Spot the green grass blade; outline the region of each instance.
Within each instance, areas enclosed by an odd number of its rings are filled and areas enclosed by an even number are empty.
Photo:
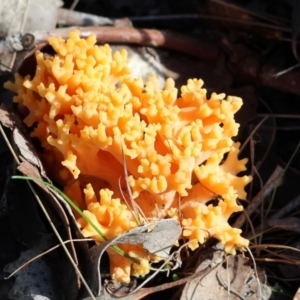
[[[48,187],[59,194],[59,195],[63,197],[63,198],[80,216],[84,218],[84,219],[95,230],[103,239],[107,241],[108,239],[105,235],[91,220],[68,196],[59,189],[53,185],[43,180],[36,178],[25,176],[21,176],[15,175],[17,176],[12,176],[13,179],[16,179],[29,180],[41,183]],[[129,256],[129,254],[127,253],[119,247],[115,245],[113,245],[110,247],[116,251],[116,252],[137,264],[140,264],[139,260],[135,258]]]

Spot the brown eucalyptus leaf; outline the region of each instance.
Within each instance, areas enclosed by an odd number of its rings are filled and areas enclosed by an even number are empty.
[[[88,271],[85,277],[88,284],[95,295],[99,296],[101,293],[101,273],[100,266],[101,258],[106,249],[111,246],[114,245],[126,243],[135,244],[143,244],[145,249],[162,257],[167,257],[171,248],[181,235],[181,227],[178,221],[171,219],[166,219],[153,222],[153,223],[138,227],[131,230],[126,233],[90,249],[89,251],[90,257],[90,265],[86,267]]]
[[[26,176],[34,178],[41,179],[41,178],[40,174],[38,170],[35,166],[31,164],[27,161],[23,161],[17,168],[18,172],[19,171]],[[48,191],[45,185],[38,181],[36,181],[36,184],[45,191],[48,192]]]
[[[4,126],[12,130],[13,130],[14,125],[9,111],[7,107],[3,104],[1,104],[0,111],[0,121],[3,125]]]
[[[188,282],[181,291],[181,289],[179,290],[173,298],[174,299],[178,298],[178,294],[180,293],[181,295],[180,299],[193,299],[192,297],[195,290],[197,290],[197,285],[198,287],[200,280],[202,283],[202,278],[209,276],[215,266],[219,265],[224,259],[224,251],[214,247],[211,248],[208,248],[201,252],[197,260],[195,261],[193,257],[192,259],[193,263],[192,268],[194,268],[196,264],[200,264],[196,268],[194,272],[196,274],[205,270],[206,270],[206,275],[200,278],[197,278]]]
[[[40,168],[41,168],[41,163],[33,146],[20,131],[17,127],[13,131],[13,138],[14,142],[17,146],[21,156],[27,161],[32,164]]]
[[[257,275],[253,268],[249,264],[249,259],[241,255],[235,256],[229,256],[226,260],[226,264],[224,263],[219,269],[217,275],[220,284],[227,290],[229,289],[230,293],[236,295],[231,299],[240,299],[238,294],[247,299],[269,299],[271,293],[271,289],[265,284],[266,280],[265,273],[260,269],[257,270]]]
[[[11,109],[11,106],[6,104],[2,103],[0,107],[0,121],[2,124],[4,126],[12,130],[16,127],[20,129],[22,132],[26,134],[27,132],[25,129],[24,124],[19,116],[15,111]]]
[[[183,291],[181,298],[186,300],[197,299],[227,299],[236,300],[245,299],[254,300],[258,299],[265,300],[269,299],[271,292],[270,288],[265,285],[265,277],[262,271],[259,271],[259,277],[260,285],[258,284],[255,272],[249,265],[249,261],[241,255],[229,256],[222,264],[218,263],[215,267],[211,267],[211,271],[206,275],[200,279],[195,279],[188,283]],[[199,268],[201,268],[200,264]]]
[[[38,168],[42,176],[49,181],[46,175],[45,171],[34,147],[30,139],[22,121],[17,113],[7,108],[3,103],[0,108],[0,121],[2,125],[8,128],[12,131],[13,135],[13,139],[12,140],[15,152],[16,152],[17,156],[20,160],[26,160]]]

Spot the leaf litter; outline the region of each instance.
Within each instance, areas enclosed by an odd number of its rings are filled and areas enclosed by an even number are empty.
[[[288,226],[285,226],[285,222],[284,218],[282,221],[273,221],[273,225],[276,224],[280,227],[284,228],[284,226],[289,230],[293,230],[294,227],[293,222],[295,220],[287,218],[288,219],[286,220],[290,222]],[[221,274],[222,274],[221,281],[224,283],[222,284],[219,283],[220,286],[226,290],[227,288],[227,291],[229,287],[233,287],[233,284],[228,285],[228,280],[226,283],[225,279],[227,278],[228,279],[228,275],[227,277],[224,275],[227,275],[227,272],[223,274],[220,270],[219,275]],[[31,173],[33,172],[33,170],[31,171],[24,171],[27,175],[30,174],[35,174],[36,176],[36,173]],[[21,163],[23,164],[24,162],[24,166],[27,168],[30,164],[26,164],[28,163],[25,161]],[[234,266],[241,264],[239,261],[237,264],[230,264],[231,267]],[[234,295],[234,292],[230,294],[230,298],[231,300]],[[216,274],[215,273],[215,277],[216,279],[218,275]],[[212,284],[216,284],[214,280]],[[225,296],[225,300],[227,297],[228,296]],[[107,299],[112,299],[110,298],[104,298]],[[280,85],[283,87],[284,87],[284,85]],[[19,168],[20,168],[23,166],[21,165]],[[256,2],[254,1],[249,1],[252,2]],[[37,170],[35,168],[35,170],[34,172]],[[132,298],[130,299],[134,299],[136,298]],[[37,171],[39,171],[38,168]],[[240,292],[239,295],[241,295]],[[239,299],[241,298],[236,298]]]
[[[171,259],[170,250],[181,234],[181,229],[179,223],[175,220],[169,219],[154,222],[134,229],[125,234],[117,237],[98,246],[93,247],[89,250],[85,247],[83,251],[85,255],[84,262],[86,271],[84,276],[89,286],[95,295],[100,295],[105,293],[104,288],[101,283],[101,275],[100,264],[101,258],[107,247],[114,245],[125,243],[138,244],[142,243],[149,252],[154,253],[166,259],[167,261]],[[17,273],[16,277],[17,279],[13,288],[11,294],[14,299],[20,299],[18,295],[24,293],[25,286],[41,286],[43,291],[34,288],[25,291],[30,296],[36,295],[40,293],[46,299],[55,299],[56,283],[51,284],[54,280],[50,280],[52,275],[43,262],[43,260],[38,259]],[[28,137],[17,126],[21,123],[13,113],[10,121],[8,117],[7,109],[2,107],[0,116],[2,116],[2,124],[12,128],[13,123],[13,140],[18,152],[18,157],[22,161],[17,168],[25,175],[36,178],[45,179],[49,180],[45,175],[42,165]],[[57,193],[47,191],[47,200],[54,209],[53,218],[56,214],[62,222],[67,239],[77,238],[81,235],[69,206]],[[40,245],[36,248],[30,248],[27,252],[23,252],[20,259],[7,266],[5,270],[10,272],[21,264],[25,259],[31,259],[33,255],[39,254],[46,249]],[[40,272],[44,273],[44,280],[48,281],[48,284],[45,288],[39,281],[35,282],[35,277],[31,274],[37,274]],[[136,297],[135,291],[130,291],[128,295],[122,294],[129,298],[131,293]],[[39,190],[38,193],[45,197],[45,187],[43,192]],[[113,296],[108,294],[106,299],[112,299]],[[73,244],[73,252],[76,257],[76,250]],[[140,294],[145,295],[146,291],[140,290]],[[73,225],[71,235],[69,224]],[[146,292],[155,292],[155,289],[150,290]],[[86,292],[84,297],[89,296]],[[48,205],[47,210],[51,211]],[[65,275],[70,272],[70,268]],[[74,290],[74,286],[70,290]],[[167,284],[164,288],[168,288]],[[73,299],[75,295],[71,297]]]
[[[46,300],[56,300],[60,299],[58,292],[55,288],[54,279],[54,275],[51,269],[44,260],[38,259],[23,268],[15,275],[16,279],[15,283],[12,289],[9,294],[10,299],[23,299]],[[4,271],[10,273],[14,271],[17,267],[33,257],[38,254],[42,252],[51,246],[55,240],[53,234],[48,236],[44,236],[42,240],[38,246],[34,247],[22,252],[20,257],[15,261],[9,264],[5,267]]]
[[[15,234],[22,243],[30,249],[33,247],[39,247],[40,237],[44,235],[47,230],[42,231],[45,227],[41,215],[36,206],[36,200],[32,197],[32,192],[28,190],[28,186],[23,182],[9,180],[8,185],[7,192],[9,216],[12,228],[15,228]],[[18,167],[28,176],[41,176],[40,173],[46,173],[42,170],[42,165],[37,156],[31,143],[17,126],[21,122],[18,122],[17,115],[10,115],[12,122],[8,122],[8,110],[2,105],[0,117],[5,116],[3,124],[13,124],[13,132],[18,132],[12,137],[18,137],[14,141],[16,151],[20,154],[16,158],[20,164]],[[44,206],[52,217],[52,223],[62,235],[66,239],[73,239],[70,228],[70,223],[72,223],[72,215],[69,208],[69,217],[63,208],[65,204],[63,200],[61,202],[45,189],[41,189],[37,191]],[[56,284],[59,286],[60,282],[64,282],[64,280],[68,280],[70,288],[64,291],[67,296],[73,298],[77,296],[80,285],[79,277],[67,259],[62,256],[62,260],[59,264],[64,265],[65,279],[60,281],[56,280]],[[73,244],[71,243],[69,250],[77,265],[78,263],[77,255]],[[73,216],[73,228],[77,228],[77,236],[79,231]],[[19,281],[16,281],[14,289],[18,290]],[[25,158],[29,159],[31,163],[26,160]],[[23,199],[24,195],[27,198]]]
[[[0,40],[0,59],[1,57],[0,72],[10,70],[13,66],[16,58],[14,52],[26,49],[26,41],[23,40],[25,35],[22,34],[25,32],[32,31],[38,29],[42,29],[47,30],[55,28],[57,21],[57,9],[64,3],[60,0],[37,0],[33,1],[29,0],[1,0],[0,11]]]
[[[103,254],[109,246],[126,243],[135,244],[143,244],[144,248],[149,251],[167,259],[171,248],[178,239],[181,234],[181,228],[179,222],[173,219],[166,219],[164,220],[154,221],[153,223],[134,228],[126,233],[90,249],[89,252],[91,258],[90,263],[87,267],[89,271],[87,280],[93,292],[97,295],[101,295],[101,280],[100,261]]]
[[[101,277],[100,264],[101,258],[108,246],[125,243],[138,244],[142,243],[147,250],[167,259],[169,256],[171,248],[178,239],[181,233],[181,229],[179,224],[176,220],[170,219],[162,220],[136,228],[123,235],[117,237],[98,246],[93,247],[87,251],[89,258],[85,263],[87,264],[85,277],[91,289],[95,295],[103,295],[105,292],[101,284]],[[23,293],[26,286],[37,286],[42,288],[43,292],[36,288],[26,290],[29,295],[38,294],[44,295],[45,299],[55,299],[55,286],[51,286],[51,274],[42,260],[38,259],[19,271],[16,276],[17,279],[11,293],[15,299],[19,299],[18,294]],[[13,129],[13,136],[14,142],[19,151],[22,162],[17,168],[25,175],[37,178],[42,178],[40,175],[42,166],[30,142],[17,127]],[[11,264],[7,265],[5,271],[11,272],[23,262],[47,249],[39,244],[38,247],[32,248],[22,253],[21,258]],[[2,123],[10,127],[14,122],[7,117],[7,110],[2,107],[0,116],[2,116]],[[44,279],[49,283],[45,288],[39,281],[35,281],[36,276],[31,274],[37,274],[40,272],[44,273]],[[183,295],[190,297],[190,291],[195,289],[191,280],[184,290]],[[207,277],[210,281],[208,286],[215,286],[216,282],[210,282],[217,279],[217,273],[212,272],[212,277]],[[196,273],[203,268],[207,262],[204,260],[196,271]],[[75,220],[70,210],[67,215],[68,220]],[[57,200],[53,197],[51,197],[52,206],[57,206]],[[197,295],[207,294],[207,290],[202,291],[197,289]],[[56,209],[56,213],[61,216],[60,210],[66,212],[62,208]],[[106,299],[111,299],[112,295],[106,294]],[[139,290],[144,296],[146,291]],[[65,230],[69,225],[65,224]],[[48,248],[53,245],[47,244]],[[59,202],[64,202],[61,198]],[[136,297],[138,294],[132,293]],[[55,197],[59,196],[56,192]],[[65,202],[64,207],[68,206]],[[211,260],[210,266],[213,264]],[[125,296],[130,298],[130,295]],[[195,279],[196,282],[200,281]],[[77,233],[79,232],[77,227]]]
[[[157,254],[167,260],[173,258],[170,255],[170,250],[181,234],[181,229],[179,223],[172,219],[168,219],[154,222],[134,229],[129,232],[88,250],[86,247],[83,251],[85,255],[84,262],[86,271],[84,276],[89,286],[95,295],[103,298],[104,289],[101,283],[101,275],[100,264],[101,258],[107,247],[114,245],[125,243],[138,244],[142,243],[149,252]],[[14,123],[13,134],[13,140],[15,145],[18,150],[21,162],[17,169],[25,175],[31,177],[49,179],[45,176],[40,175],[45,174],[39,159],[30,140],[22,132],[18,127],[20,123],[17,117],[14,120],[15,114],[10,115],[14,118],[8,122],[6,110],[3,106],[0,115],[3,119],[3,125],[10,127]],[[69,206],[57,193],[52,193],[52,197],[46,197],[49,204],[55,208],[55,214],[57,214],[60,220],[63,219],[64,231],[68,233],[68,239],[77,238],[81,235],[73,215]],[[18,293],[24,290],[23,282],[27,282],[31,286],[35,279],[31,277],[32,272],[34,273],[38,272],[44,268],[44,264],[37,260],[27,266],[19,272],[12,293],[18,299]],[[50,292],[54,294],[55,286],[45,288],[46,298]],[[40,254],[44,249],[40,247],[36,252],[31,249],[28,250],[31,256],[33,253]],[[136,297],[135,291],[129,291],[129,295],[123,294],[123,296],[130,297],[131,294]],[[70,233],[69,223],[73,224],[73,235]],[[36,289],[26,291],[32,296]],[[13,266],[16,267],[21,261],[17,260]],[[8,265],[7,270],[12,271],[12,265]],[[217,275],[212,272],[214,280],[217,280]],[[29,259],[25,252],[21,257]],[[106,295],[107,299],[112,299],[113,295]],[[75,257],[76,255],[76,249],[72,246]],[[146,291],[139,290],[144,296]],[[205,263],[200,265],[200,269],[204,267]],[[189,295],[189,287],[185,292]],[[210,282],[210,285],[215,285],[215,282]],[[148,291],[146,292],[155,292],[155,289]],[[33,270],[28,271],[31,265]],[[45,270],[46,277],[49,272]],[[45,193],[40,192],[45,198]],[[89,296],[85,292],[84,297]],[[47,196],[49,195],[49,191],[47,190]],[[204,295],[208,292],[204,290]],[[38,281],[37,285],[40,285]]]
[[[134,229],[123,235],[88,250],[90,261],[84,262],[90,266],[84,268],[88,270],[85,278],[96,295],[100,295],[101,291],[101,283],[100,260],[107,247],[114,245],[125,243],[138,244],[143,244],[145,249],[162,257],[167,259],[171,248],[178,239],[181,234],[181,228],[177,220],[169,219],[154,222]],[[32,146],[31,142],[23,135],[19,129],[15,126],[18,122],[14,122],[12,114],[8,114],[7,108],[2,106],[0,115],[2,124],[13,128],[13,141],[17,148],[19,153],[18,157],[22,160],[18,168],[24,175],[42,179],[40,174],[42,169],[42,165]],[[39,259],[23,268],[16,275],[17,279],[13,288],[12,295],[18,299],[18,295],[23,293],[26,285],[32,286],[33,285],[43,286],[39,282],[34,282],[35,276],[31,276],[32,273],[45,272],[45,277],[49,273],[47,269],[43,271],[44,265]],[[52,207],[54,207],[57,215],[62,219],[62,215],[67,217],[67,221],[74,221],[74,217],[69,207],[68,214],[65,213],[66,210],[61,207],[56,199],[60,197],[60,202],[64,203],[64,208],[69,206],[57,193],[53,193],[51,197],[47,197]],[[22,253],[21,258],[6,267],[5,271],[11,272],[23,262],[27,259],[31,259],[33,254],[39,254],[52,245],[49,244],[45,247],[39,244],[37,248],[32,248]],[[54,293],[51,287],[51,280],[47,280],[50,285],[45,288],[46,298],[49,293]],[[38,289],[27,290],[27,295],[33,295]],[[77,236],[81,236],[78,226],[73,226],[73,231],[77,231]],[[64,224],[65,231],[69,231],[69,223]],[[68,233],[71,239],[75,237]]]

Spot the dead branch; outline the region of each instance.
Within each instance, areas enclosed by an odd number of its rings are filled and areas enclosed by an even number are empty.
[[[203,60],[214,61],[218,58],[218,48],[214,45],[208,42],[199,40],[192,37],[169,31],[163,31],[152,29],[144,29],[112,27],[97,27],[92,26],[90,27],[75,27],[81,31],[81,37],[86,38],[92,33],[96,34],[98,43],[119,43],[138,44],[146,46],[159,47],[164,47],[168,49],[179,51],[194,56]],[[47,36],[60,36],[63,38],[67,38],[68,32],[75,29],[74,27],[69,27],[67,28],[62,28],[45,31],[41,31],[31,32],[35,38],[34,45],[47,42]]]
[[[246,220],[246,215],[251,216],[260,204],[262,200],[263,199],[269,195],[274,188],[278,185],[278,181],[281,177],[283,174],[283,169],[279,166],[278,165],[268,180],[259,193],[255,196],[251,202],[245,210],[246,212],[242,213],[232,226],[236,228],[241,228],[244,224]]]

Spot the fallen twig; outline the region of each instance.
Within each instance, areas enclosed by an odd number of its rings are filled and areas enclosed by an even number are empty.
[[[283,207],[274,214],[269,218],[266,220],[266,224],[270,221],[272,220],[279,219],[287,215],[292,212],[293,212],[298,208],[300,207],[300,195],[299,195],[291,201],[285,206]]]
[[[278,185],[278,181],[281,177],[283,174],[284,169],[279,166],[277,166],[271,176],[263,187],[260,191],[253,199],[246,209],[245,210],[248,216],[251,216],[260,204],[262,200],[263,199],[269,195],[274,188]],[[242,213],[232,226],[236,228],[241,228],[244,224],[246,220],[246,216],[245,213]]]
[[[169,31],[163,31],[152,29],[121,28],[119,27],[97,27],[92,26],[90,27],[77,27],[81,32],[81,37],[87,38],[92,33],[96,34],[98,43],[120,43],[139,44],[147,46],[159,47],[163,47],[192,55],[205,60],[216,60],[218,56],[218,48],[209,42],[203,41],[181,34]],[[38,31],[34,33],[36,44],[47,42],[47,36],[60,36],[64,38],[68,37],[68,32],[75,28],[62,28],[48,31]]]
[[[60,36],[63,38],[67,38],[70,31],[76,28],[81,31],[81,37],[87,38],[92,33],[96,34],[98,43],[119,43],[136,44],[155,47],[162,47],[188,54],[207,61],[215,61],[218,57],[218,48],[214,45],[208,42],[174,32],[168,31],[163,31],[151,29],[121,28],[123,27],[102,27],[92,26],[90,27],[75,27],[61,28],[44,31],[37,31],[26,33],[34,35],[34,39],[28,48],[32,48],[36,45],[44,43],[47,43],[48,36]]]

